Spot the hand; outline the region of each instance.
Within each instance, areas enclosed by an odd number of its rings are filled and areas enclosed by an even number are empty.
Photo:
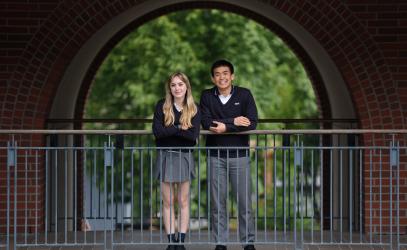
[[[180,129],[183,130],[188,130],[189,128],[189,127],[185,125],[181,125]]]
[[[226,132],[226,125],[224,123],[216,121],[213,121],[213,123],[214,123],[218,126],[214,127],[209,127],[209,130],[216,133],[222,133]]]
[[[249,119],[243,116],[239,116],[239,117],[234,118],[234,125],[238,126],[242,126],[247,127],[251,125],[249,124],[251,124]]]
[[[84,231],[88,231],[92,230],[90,223],[87,221],[89,220],[83,219],[81,221],[81,230]]]

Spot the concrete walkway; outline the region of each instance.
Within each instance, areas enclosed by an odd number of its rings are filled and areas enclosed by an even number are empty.
[[[331,241],[329,232],[324,232],[322,245],[318,234],[304,234],[302,239],[299,233],[295,235],[291,231],[284,235],[281,231],[277,233],[269,232],[263,235],[260,231],[257,236],[258,242],[255,246],[257,250],[282,249],[295,249],[294,240],[296,236],[297,249],[324,249],[328,250],[335,249],[390,249],[389,243],[390,237],[383,235],[382,238],[376,236],[372,238],[372,243],[370,243],[370,238],[363,238],[361,243],[359,234],[352,234],[352,241],[349,240],[349,234],[344,234],[340,235],[335,233]],[[42,234],[37,235],[33,234],[24,235],[22,234],[17,236],[17,249],[37,249],[35,250],[56,249],[63,250],[82,249],[99,250],[112,249],[112,234],[108,231],[101,231],[95,232],[91,231],[86,233],[82,232],[66,232],[59,232],[56,238],[54,233]],[[157,232],[146,231],[142,232],[117,231],[113,233],[114,250],[127,250],[134,249],[157,250],[165,250],[168,244],[166,238]],[[187,250],[211,250],[215,248],[215,244],[208,244],[208,234],[206,230],[199,233],[193,232],[187,236],[187,241],[185,245]],[[229,238],[236,241],[228,245],[228,250],[243,250],[241,244],[237,242],[237,236],[235,232],[232,232]],[[6,249],[6,237],[0,234],[0,250]],[[14,236],[10,236],[10,249],[14,249]],[[407,243],[407,239],[405,235],[401,235],[400,243]],[[393,249],[396,249],[397,237],[393,236]],[[407,249],[407,245],[400,245],[400,249]],[[301,245],[301,238],[305,244]],[[340,237],[342,237],[342,244]],[[330,244],[327,243],[334,242]]]

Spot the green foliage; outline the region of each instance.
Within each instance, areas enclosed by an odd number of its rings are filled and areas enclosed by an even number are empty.
[[[153,20],[143,25],[123,39],[111,52],[100,68],[96,76],[87,102],[85,114],[86,118],[144,118],[152,116],[154,105],[156,101],[164,96],[164,84],[168,76],[174,71],[181,70],[188,75],[192,84],[194,97],[198,102],[201,90],[213,86],[210,77],[210,64],[218,58],[226,58],[235,64],[235,84],[250,88],[256,100],[260,118],[316,118],[318,114],[315,97],[311,84],[299,60],[284,43],[274,34],[259,24],[241,16],[216,10],[194,10],[177,12]]]

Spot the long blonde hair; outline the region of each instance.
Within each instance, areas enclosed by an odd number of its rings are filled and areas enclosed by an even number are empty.
[[[180,119],[181,126],[185,126],[191,129],[192,125],[191,119],[195,116],[197,112],[197,108],[192,95],[191,86],[189,80],[187,76],[181,72],[176,72],[169,77],[166,83],[165,88],[166,92],[165,101],[163,106],[164,120],[164,124],[166,127],[174,125],[175,118],[173,110],[174,99],[171,93],[170,86],[172,81],[174,77],[179,77],[185,84],[187,88],[183,103],[183,107]]]

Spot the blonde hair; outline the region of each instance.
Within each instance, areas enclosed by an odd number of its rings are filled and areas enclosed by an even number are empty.
[[[166,83],[165,88],[166,92],[165,101],[163,106],[164,120],[164,124],[166,127],[174,125],[175,118],[173,110],[174,99],[171,93],[170,86],[172,81],[175,77],[179,77],[185,84],[187,88],[183,103],[182,113],[180,118],[180,122],[181,126],[185,126],[191,129],[192,125],[191,119],[195,116],[197,112],[197,108],[194,101],[192,94],[191,87],[188,77],[184,74],[180,72],[176,72],[169,77]]]

